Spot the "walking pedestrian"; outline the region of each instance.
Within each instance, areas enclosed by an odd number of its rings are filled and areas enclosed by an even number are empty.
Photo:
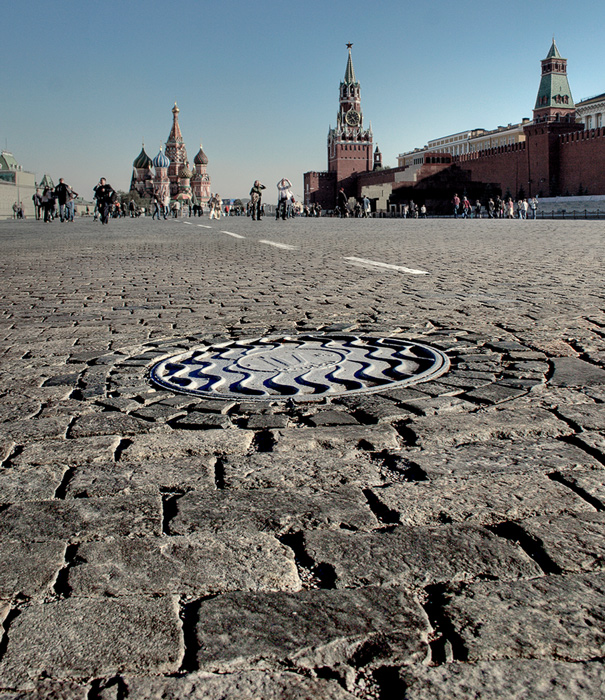
[[[287,178],[283,178],[277,183],[278,195],[278,202],[276,212],[276,220],[280,218],[280,214],[283,221],[288,217],[288,202],[292,200],[293,196],[291,190],[292,184]]]
[[[256,220],[260,221],[262,216],[262,208],[261,204],[262,198],[262,190],[267,188],[256,179],[250,192],[251,202],[251,208],[250,208],[252,220]]]
[[[42,202],[42,197],[38,187],[32,198],[34,204],[35,216],[36,220],[41,220]]]
[[[67,222],[74,222],[75,208],[75,200],[78,195],[72,188],[69,188],[67,199],[65,206],[65,214]]]
[[[58,184],[55,188],[54,193],[57,200],[59,204],[59,213],[60,221],[64,222],[66,217],[65,214],[65,207],[68,200],[70,190],[71,190],[70,186],[66,184],[63,178],[60,178]]]
[[[529,203],[529,207],[531,212],[531,217],[532,219],[536,219],[538,205],[538,201],[536,196],[535,196],[533,197],[532,197]]]
[[[348,199],[345,192],[343,187],[341,187],[338,193],[337,198],[337,207],[339,214],[340,218],[346,218],[348,215],[347,207]]]
[[[106,179],[102,177],[97,185],[94,189],[94,196],[97,201],[97,205],[99,212],[102,224],[108,224],[111,207],[116,196],[116,194],[111,185],[107,183]]]

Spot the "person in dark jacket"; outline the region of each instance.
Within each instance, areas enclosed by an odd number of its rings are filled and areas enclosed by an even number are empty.
[[[261,184],[259,180],[256,180],[250,192],[251,202],[251,219],[261,221],[262,209],[261,201],[262,197],[262,190],[266,189],[264,185]]]
[[[102,224],[107,224],[109,219],[109,215],[114,198],[116,194],[112,187],[107,183],[105,178],[101,178],[99,184],[94,189],[95,194],[94,195],[97,201],[97,205],[100,215]]]
[[[66,217],[65,206],[68,201],[71,190],[70,186],[65,183],[63,178],[59,178],[59,184],[55,188],[54,193],[57,200],[59,204],[59,214],[61,222],[65,221]]]

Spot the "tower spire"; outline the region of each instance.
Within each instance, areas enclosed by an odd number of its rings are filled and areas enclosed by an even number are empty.
[[[567,59],[561,57],[553,36],[552,44],[546,58],[541,61],[541,79],[534,109],[534,121],[558,121],[565,117],[568,122],[575,114],[575,105],[572,97],[567,75]]]
[[[355,74],[352,61],[351,49],[353,45],[351,42],[346,44],[348,51],[348,59],[345,73],[344,82],[346,84],[351,84],[356,83]]]

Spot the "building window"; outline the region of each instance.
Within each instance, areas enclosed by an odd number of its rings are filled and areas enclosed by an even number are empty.
[[[596,116],[596,128],[601,128],[602,126],[602,113],[597,113]]]
[[[586,129],[591,129],[592,127],[592,116],[590,115],[586,117]]]

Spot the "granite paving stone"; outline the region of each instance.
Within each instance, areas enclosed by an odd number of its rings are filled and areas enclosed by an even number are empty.
[[[576,473],[562,472],[561,475],[565,482],[569,484],[581,493],[586,495],[599,510],[605,510],[605,469],[600,471]]]
[[[9,541],[2,544],[0,560],[0,600],[10,600],[22,596],[29,598],[38,598],[50,593],[59,571],[64,565],[64,557],[67,545],[64,541],[29,542],[17,541]]]
[[[544,409],[538,408],[517,407],[513,409],[493,409],[461,416],[445,416],[421,418],[415,418],[409,426],[421,446],[444,445],[460,445],[466,443],[476,443],[497,439],[518,440],[547,437],[554,438],[570,435],[573,431],[563,422]]]
[[[291,452],[306,452],[316,450],[334,450],[346,452],[362,449],[377,451],[392,449],[397,449],[400,445],[400,439],[398,433],[392,426],[382,424],[374,426],[349,426],[323,427],[311,429],[287,429],[271,431],[275,442],[273,451],[278,454],[283,454]]]
[[[120,442],[120,436],[110,435],[64,440],[43,440],[26,444],[18,454],[11,458],[11,465],[15,467],[58,465],[64,467],[80,465],[97,462],[107,462],[113,459],[116,450]]]
[[[601,512],[591,513],[586,512],[560,515],[547,515],[518,522],[521,529],[537,542],[549,559],[563,572],[578,572],[605,569],[605,513]]]
[[[495,476],[512,473],[517,474],[548,473],[561,470],[586,470],[603,468],[599,461],[580,448],[562,441],[541,440],[534,441],[518,440],[511,441],[507,440],[452,446],[438,447],[426,450],[408,453],[408,458],[420,466],[430,479],[457,477],[483,476],[489,479]]]
[[[111,676],[119,672],[143,672],[151,674],[174,673],[179,669],[184,650],[177,598],[167,596],[159,598],[136,597],[107,599],[77,598],[27,606],[10,624],[7,649],[0,662],[0,677],[7,687],[33,688],[36,678],[43,676],[61,679]]]
[[[131,435],[145,432],[149,430],[150,426],[149,422],[127,415],[113,411],[103,412],[104,413],[91,414],[77,418],[73,425],[70,427],[69,436],[75,439],[85,437],[100,435]]]
[[[576,357],[557,357],[552,360],[554,370],[549,382],[555,386],[580,386],[605,385],[605,370]]]
[[[305,551],[316,564],[326,564],[334,569],[336,588],[350,588],[362,586],[385,586],[410,585],[417,587],[443,582],[470,580],[479,577],[491,577],[504,579],[536,576],[542,573],[538,567],[521,549],[478,526],[453,524],[436,527],[413,527],[400,525],[388,531],[370,533],[338,531],[307,531],[304,535]]]
[[[221,463],[225,489],[296,488],[314,488],[328,492],[340,486],[349,485],[362,488],[373,485],[379,485],[389,481],[391,476],[383,466],[362,453],[354,458],[346,458],[328,453],[317,455],[317,453],[298,454],[294,456],[276,455],[272,453],[258,453],[242,457],[228,457]]]
[[[161,497],[150,494],[137,494],[107,498],[95,498],[64,500],[33,501],[13,504],[0,511],[0,541],[13,540],[39,542],[64,539],[74,542],[111,536],[135,536],[159,534],[161,530]]]
[[[383,505],[398,516],[398,522],[407,525],[425,525],[456,522],[472,522],[489,525],[541,515],[566,513],[576,511],[594,512],[594,508],[568,488],[547,478],[544,474],[529,474],[519,478],[518,474],[500,474],[492,476],[488,483],[482,478],[443,479],[403,484],[393,484],[376,488],[372,491]]]
[[[361,490],[344,486],[326,492],[304,489],[295,490],[271,488],[242,491],[190,492],[178,499],[176,516],[169,522],[170,533],[186,535],[194,532],[263,531],[283,534],[308,528],[350,528],[358,530],[371,530],[380,524],[371,511]]]
[[[140,491],[163,492],[182,492],[192,490],[216,489],[216,468],[217,459],[212,455],[201,455],[197,457],[176,457],[172,460],[168,459],[148,460],[139,462],[127,461],[98,463],[81,466],[75,470],[65,487],[65,498],[82,498],[124,495]]]
[[[77,550],[77,564],[69,570],[68,583],[74,596],[107,596],[176,594],[191,598],[211,595],[227,591],[242,590],[258,591],[277,590],[294,592],[302,588],[292,552],[269,534],[257,533],[223,533],[219,535],[202,533],[193,538],[176,537],[114,538],[109,541],[84,543]]]
[[[523,581],[494,581],[474,583],[465,588],[445,605],[444,611],[465,648],[469,663],[492,659],[515,658],[553,659],[568,661],[586,661],[602,658],[605,647],[605,632],[602,625],[605,614],[605,572],[544,577]]]
[[[288,671],[255,671],[251,670],[236,673],[218,674],[199,672],[182,677],[151,678],[126,676],[123,681],[128,693],[129,700],[225,700],[230,697],[269,700],[354,700],[356,696],[344,690],[336,680],[328,680],[308,677]],[[98,700],[114,700],[115,696],[112,692],[115,688],[110,688],[108,693],[101,691]]]
[[[605,666],[602,662],[568,663],[563,661],[512,659],[467,664],[463,663],[452,663],[434,668],[420,666],[406,667],[400,671],[400,677],[405,689],[405,700],[467,700],[474,697],[483,700],[502,700],[506,698],[524,700],[541,700],[546,697],[552,700],[585,700],[602,697],[605,692]]]
[[[199,609],[196,631],[198,642],[197,658],[202,671],[226,672],[287,662],[299,667],[313,669],[349,663],[357,657],[365,667],[381,662],[405,664],[425,661],[428,656],[428,636],[431,628],[426,614],[417,601],[405,591],[396,589],[365,588],[345,591],[303,591],[294,594],[278,593],[229,593],[219,598],[203,601]]]
[[[121,461],[129,461],[162,460],[203,455],[211,453],[224,454],[244,454],[250,449],[254,435],[252,431],[206,430],[200,431],[173,431],[169,428],[162,428],[144,435],[134,435],[131,443],[121,454]]]
[[[605,431],[605,404],[577,404],[570,406],[562,406],[557,409],[558,414],[565,420],[577,426],[584,431]]]

